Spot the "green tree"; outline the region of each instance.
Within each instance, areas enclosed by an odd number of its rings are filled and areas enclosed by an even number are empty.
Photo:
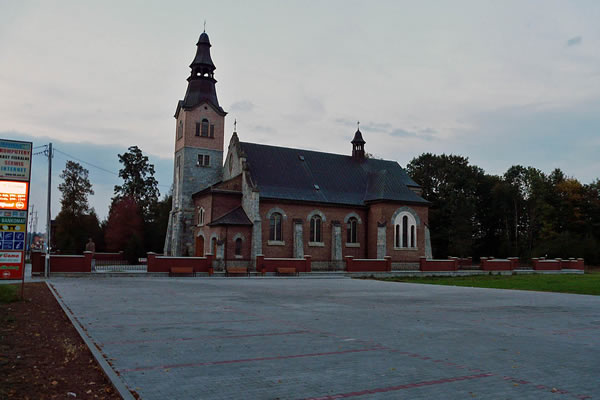
[[[95,242],[100,244],[97,248],[101,247],[102,237],[99,222],[94,210],[89,208],[88,195],[94,195],[88,176],[88,170],[84,168],[77,162],[67,161],[66,165],[60,176],[64,181],[58,186],[61,193],[61,210],[56,218],[56,234],[53,240],[53,247],[58,251],[68,254],[80,254],[84,249],[88,238],[92,237]]]
[[[65,211],[71,215],[76,216],[82,215],[89,211],[88,196],[94,194],[91,184],[88,177],[89,171],[76,162],[72,161],[67,161],[65,167],[60,176],[64,181],[58,187],[61,194],[61,211]]]
[[[144,237],[143,225],[144,225],[138,205],[133,197],[125,197],[123,198],[114,200],[111,206],[105,228],[105,240],[106,246],[109,251],[124,251],[126,256],[131,263],[137,263],[137,258],[144,255],[143,237]]]
[[[118,155],[119,161],[123,166],[119,171],[119,175],[124,181],[122,185],[117,185],[114,187],[115,199],[120,199],[128,197],[134,200],[139,209],[144,221],[148,221],[152,215],[151,211],[158,200],[159,193],[157,180],[154,177],[154,165],[149,163],[149,159],[142,152],[137,146],[131,146],[126,153]]]

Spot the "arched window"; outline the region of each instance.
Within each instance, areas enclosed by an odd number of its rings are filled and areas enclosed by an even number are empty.
[[[311,218],[310,223],[310,236],[309,241],[312,242],[322,242],[321,230],[322,222],[321,218],[319,215],[315,215]]]
[[[203,119],[201,125],[201,136],[204,137],[208,137],[209,133],[209,122],[207,119]]]
[[[411,248],[417,248],[417,226],[415,217],[409,212],[403,211],[396,216],[394,220],[394,247],[398,249]]]
[[[282,215],[276,212],[270,215],[270,221],[269,240],[274,241],[283,241],[282,234]]]
[[[242,240],[241,238],[237,238],[235,241],[235,255],[237,256],[241,256],[242,254]]]
[[[205,212],[204,208],[200,207],[198,211],[198,223],[196,223],[200,226],[204,225],[204,222]]]
[[[348,219],[347,226],[347,243],[358,243],[358,238],[357,234],[358,222],[357,218],[353,217],[352,217]]]

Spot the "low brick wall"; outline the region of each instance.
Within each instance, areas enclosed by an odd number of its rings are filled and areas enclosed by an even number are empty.
[[[119,251],[121,252],[112,253],[104,252],[96,252],[92,255],[95,260],[102,261],[116,261],[125,260],[123,251]]]
[[[456,257],[451,257],[451,256],[447,258],[450,259],[456,259],[459,267],[468,266],[472,266],[473,264],[472,257],[462,257],[464,258]]]
[[[296,268],[296,272],[311,272],[311,255],[305,255],[303,259],[297,258],[266,258],[262,255],[258,255],[256,258],[256,267],[258,272],[263,272],[273,273],[277,271],[277,268]]]
[[[535,270],[544,270],[549,271],[560,270],[562,269],[561,262],[560,260],[550,260],[544,259],[532,258],[532,263],[534,271]]]
[[[208,273],[209,269],[212,265],[213,255],[207,253],[206,257],[173,257],[161,256],[151,252],[147,254],[147,272],[170,272],[170,267],[192,267],[194,272],[203,272]]]
[[[355,259],[351,256],[346,256],[345,259],[347,272],[390,272],[392,267],[391,258],[390,256],[385,256],[384,259]]]
[[[455,259],[442,260],[426,259],[426,257],[421,257],[419,261],[419,267],[420,271],[456,271],[458,268],[458,260],[454,258]]]
[[[584,260],[583,258],[571,258],[569,259],[561,259],[561,268],[564,269],[570,269],[583,270],[585,269]]]
[[[57,272],[64,272],[91,273],[93,253],[91,252],[84,252],[83,255],[50,255],[50,264],[49,271],[50,273]],[[32,275],[43,275],[45,270],[45,258],[46,254],[41,252],[32,252],[31,255],[32,271]]]
[[[480,266],[481,270],[488,271],[508,271],[516,269],[519,265],[519,257],[512,257],[505,259],[497,259],[484,257],[480,257]]]

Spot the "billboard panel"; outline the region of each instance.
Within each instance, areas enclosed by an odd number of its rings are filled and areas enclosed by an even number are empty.
[[[23,181],[29,181],[30,178],[32,151],[32,143],[2,139],[0,139],[0,179]]]
[[[24,268],[24,251],[0,251],[0,279],[22,279],[22,276]]]
[[[26,212],[28,205],[28,187],[29,183],[25,182],[4,181],[0,181],[0,208],[3,212],[6,210],[22,210]]]

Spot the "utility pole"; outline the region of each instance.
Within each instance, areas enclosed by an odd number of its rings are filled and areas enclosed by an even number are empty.
[[[48,278],[50,270],[50,257],[51,245],[50,247],[51,239],[51,185],[52,163],[53,154],[52,147],[52,143],[49,143],[48,148],[48,182],[47,205],[47,216],[46,239],[46,247],[45,270],[45,277]]]

